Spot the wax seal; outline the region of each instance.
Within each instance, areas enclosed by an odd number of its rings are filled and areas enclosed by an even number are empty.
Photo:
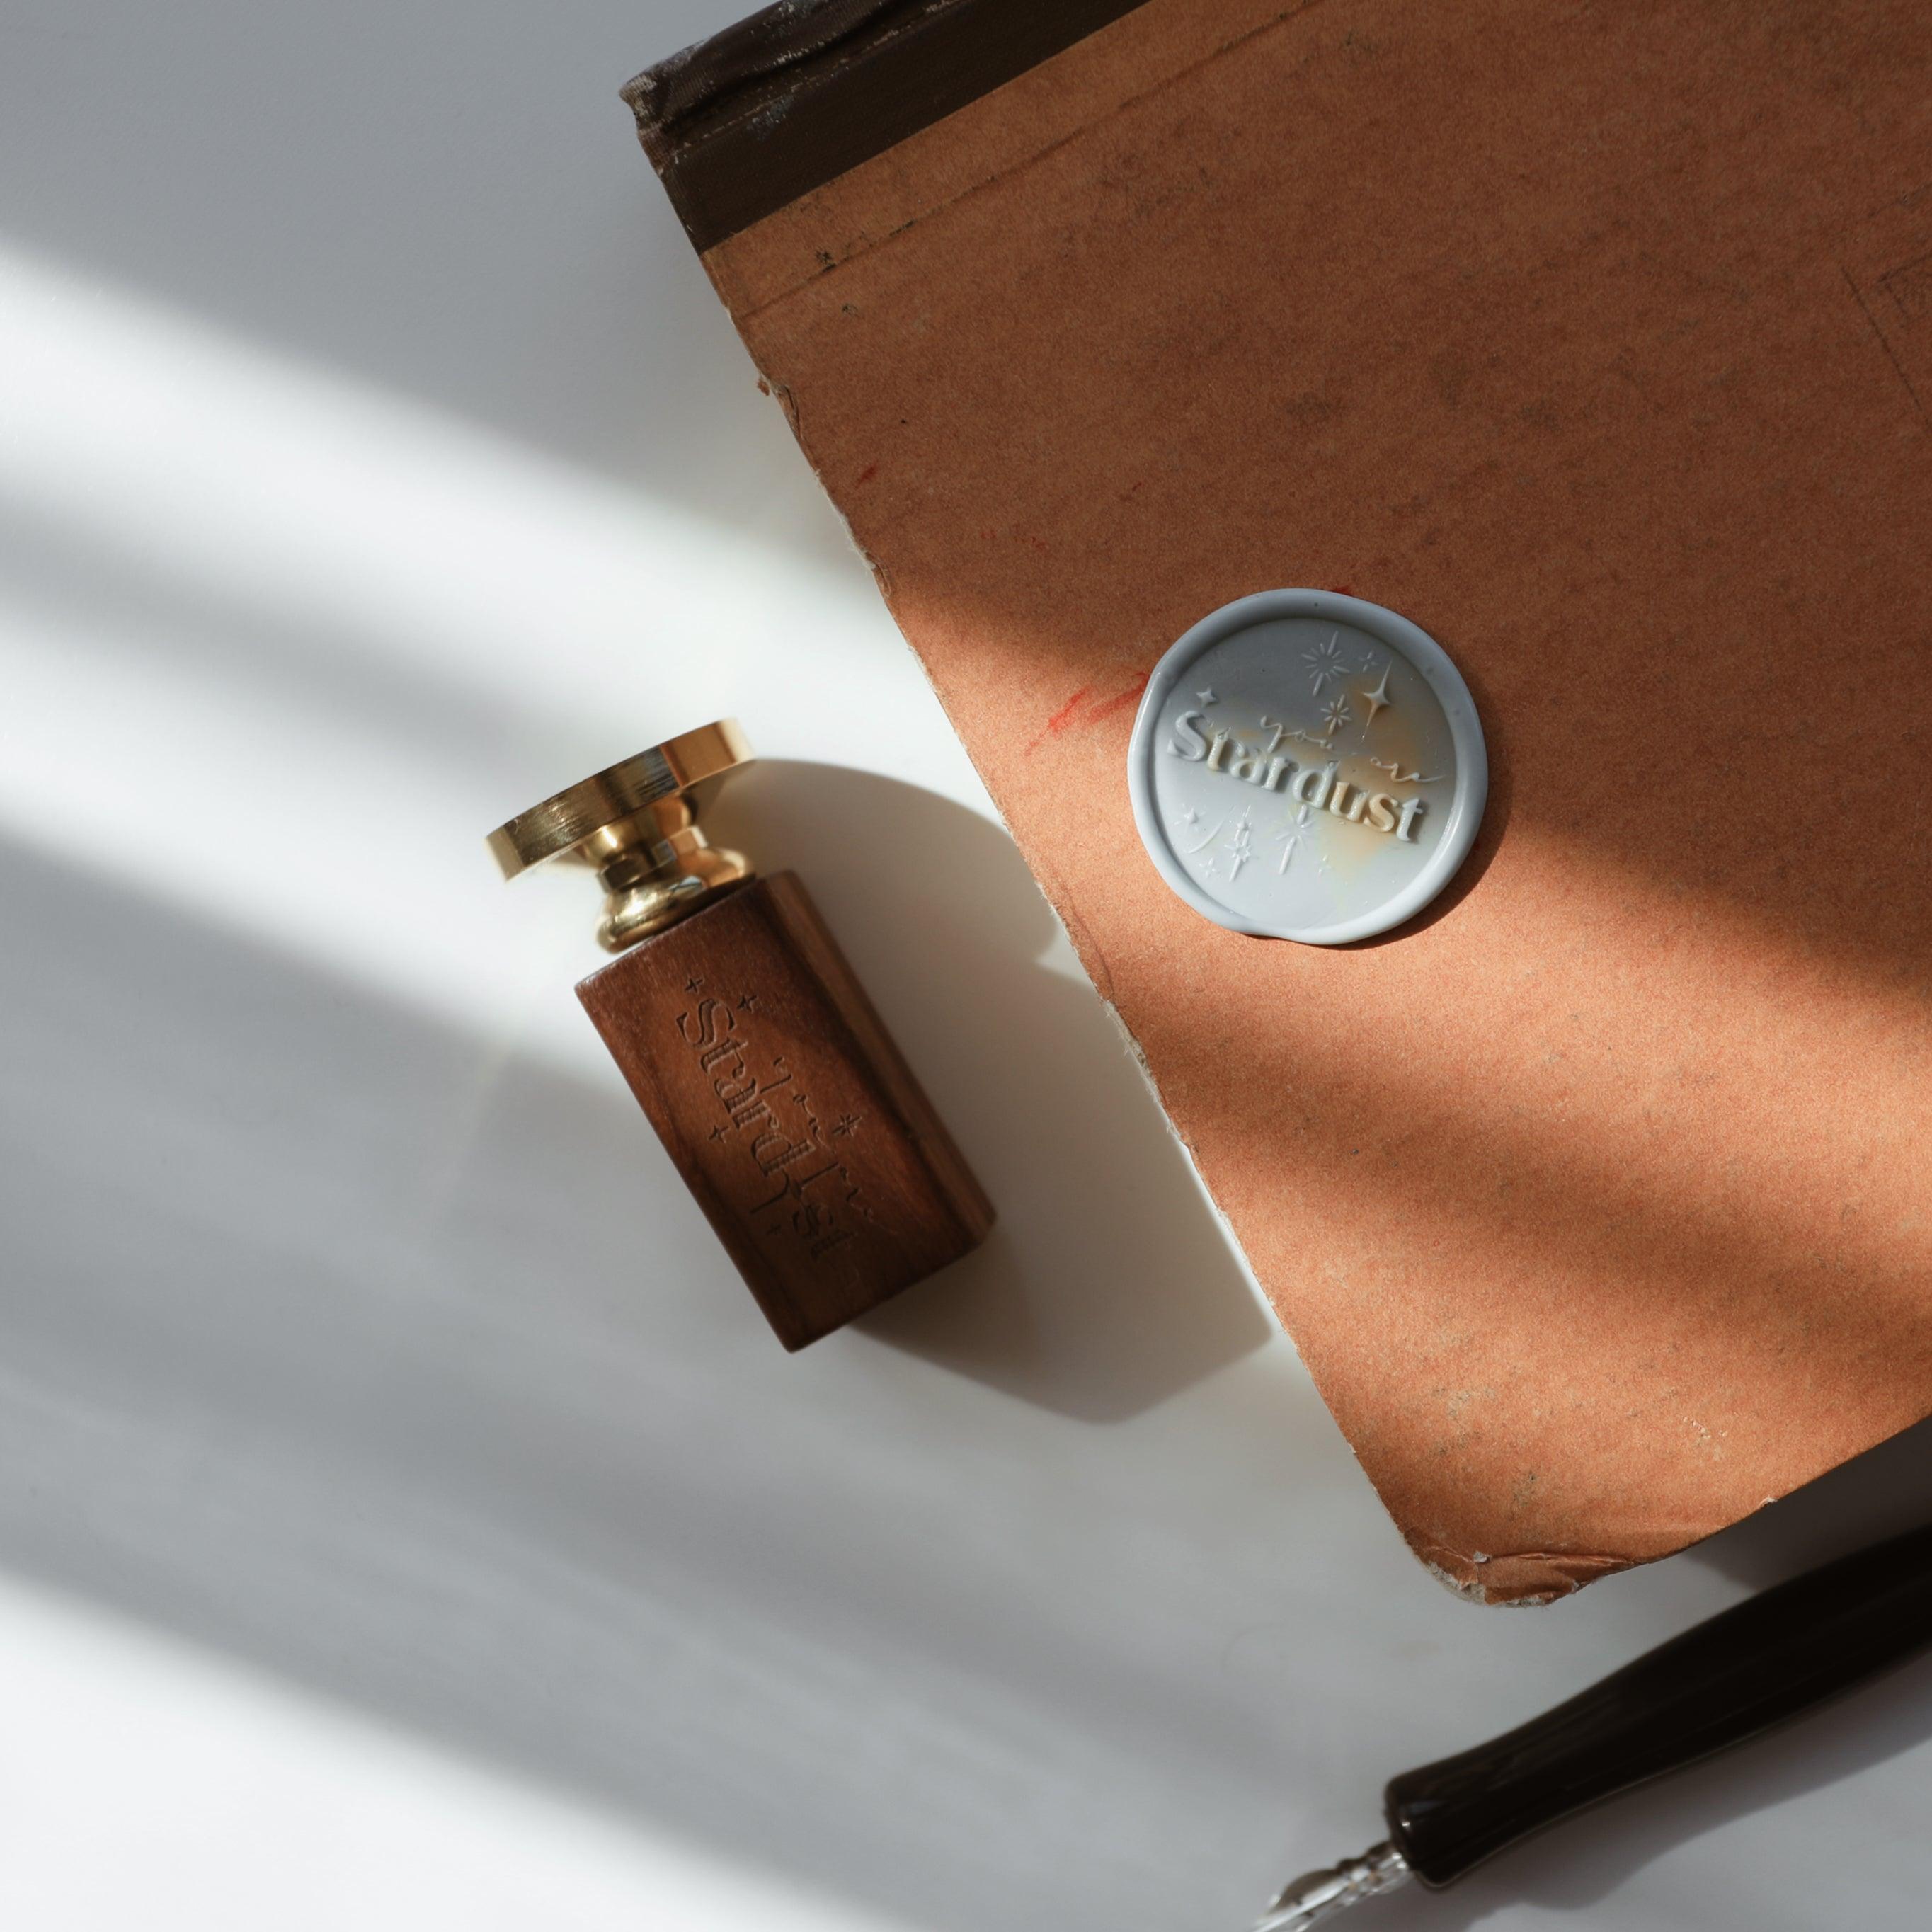
[[[1136,718],[1129,754],[1129,787],[1139,832],[1156,869],[1180,898],[1216,924],[1246,934],[1336,946],[1395,928],[1425,907],[1451,879],[1472,847],[1486,800],[1487,763],[1481,728],[1468,688],[1443,650],[1414,623],[1386,608],[1340,592],[1286,589],[1250,596],[1221,608],[1193,626],[1168,650],[1154,671]]]

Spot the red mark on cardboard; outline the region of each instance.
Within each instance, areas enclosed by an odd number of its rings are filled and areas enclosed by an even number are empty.
[[[1088,726],[1100,723],[1138,703],[1148,682],[1150,674],[1143,674],[1131,686],[1093,703],[1083,713],[1082,706],[1087,706],[1094,687],[1084,685],[1046,721],[1046,730],[1028,748],[1029,754],[1045,742],[1048,736],[1058,736],[1076,724]]]
[[[1060,708],[1046,720],[1046,731],[1056,736],[1065,731],[1073,722],[1081,705],[1088,697],[1091,687],[1083,686]]]
[[[856,478],[854,487],[862,486],[873,479],[878,473],[878,465],[874,463],[867,466]]]
[[[1150,674],[1144,674],[1129,688],[1105,700],[1094,707],[1087,721],[1090,723],[1097,722],[1138,704],[1150,680]]]

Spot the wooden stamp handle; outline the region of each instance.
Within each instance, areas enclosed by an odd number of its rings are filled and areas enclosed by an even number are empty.
[[[795,874],[784,873],[736,886],[709,906],[632,948],[578,986],[578,995],[695,1197],[788,1349],[803,1347],[977,1246],[992,1226],[994,1212]]]

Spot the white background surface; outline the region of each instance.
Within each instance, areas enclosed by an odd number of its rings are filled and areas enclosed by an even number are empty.
[[[695,1932],[1234,1932],[1288,1874],[1367,1844],[1387,1775],[1514,1723],[1703,1613],[1932,1508],[1932,1436],[1910,1436],[1696,1551],[1540,1613],[1466,1608],[1408,1557],[1246,1279],[676,230],[614,92],[635,68],[734,17],[740,0],[347,0],[305,8],[242,0],[0,0],[0,1062],[6,1072],[0,1323],[0,1924],[28,1932],[656,1929]],[[994,1240],[946,1278],[798,1359],[776,1347],[574,1006],[595,908],[579,879],[497,882],[480,835],[539,795],[668,732],[736,711],[767,757],[725,817],[767,866],[799,865],[1003,1212]],[[1574,1825],[1450,1893],[1363,1908],[1383,1928],[1916,1928],[1926,1922],[1932,1671],[1923,1665],[1762,1747]]]

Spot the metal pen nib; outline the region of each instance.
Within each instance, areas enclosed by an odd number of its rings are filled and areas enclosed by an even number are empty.
[[[1412,1877],[1430,1889],[1442,1890],[1492,1856],[1594,1803],[1752,1738],[1932,1647],[1932,1523],[1787,1581],[1676,1637],[1539,1717],[1470,1750],[1400,1774],[1384,1787],[1382,1809],[1391,1837],[1356,1859],[1304,1876],[1284,1889],[1255,1932],[1306,1932],[1359,1900],[1394,1889]]]
[[[1284,1888],[1253,1932],[1304,1932],[1362,1900],[1394,1891],[1407,1882],[1412,1874],[1406,1862],[1391,1844],[1385,1842],[1370,1849],[1359,1858],[1304,1875]]]

